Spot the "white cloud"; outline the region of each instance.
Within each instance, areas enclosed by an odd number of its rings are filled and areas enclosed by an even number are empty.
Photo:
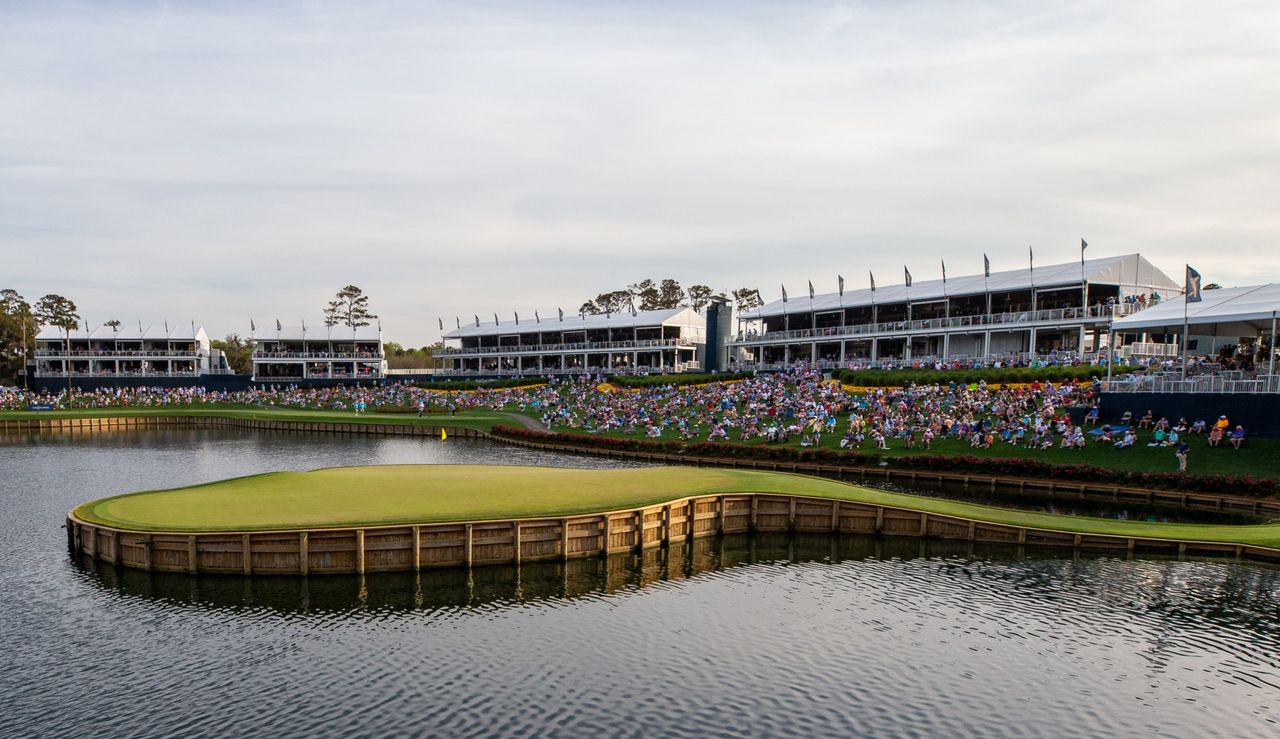
[[[1029,242],[1042,260],[1070,260],[1082,234],[1099,253],[1144,252],[1173,274],[1188,260],[1212,281],[1240,283],[1276,279],[1280,150],[1280,8],[1273,3],[1045,3],[463,4],[301,2],[293,5],[42,5],[0,12],[0,248],[9,284],[33,295],[56,290],[76,299],[90,318],[197,318],[216,333],[246,330],[248,319],[316,315],[328,295],[350,281],[366,288],[390,335],[413,344],[433,340],[437,316],[569,310],[590,295],[650,274],[717,286],[833,283],[837,271],[855,282],[870,269],[892,281],[907,261],[921,278],[944,256],[953,272],[978,268],[984,250],[997,263],[1020,264]]]

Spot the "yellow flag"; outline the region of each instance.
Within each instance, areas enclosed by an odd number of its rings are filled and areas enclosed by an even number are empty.
[[[444,428],[441,428],[441,441],[443,441],[447,439],[447,434]]]

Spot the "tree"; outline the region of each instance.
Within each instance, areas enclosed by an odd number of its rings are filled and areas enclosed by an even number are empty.
[[[118,319],[113,319],[108,321],[104,322],[103,326],[112,328],[112,330],[117,332],[122,324],[122,322]]]
[[[378,316],[370,312],[368,308],[368,298],[358,286],[349,285],[339,290],[334,300],[329,302],[324,311],[325,325],[329,327],[341,324],[353,329],[370,325]]]
[[[662,280],[658,288],[659,296],[653,309],[667,309],[679,307],[685,299],[685,292],[678,281],[670,278],[667,278]]]
[[[70,359],[70,342],[69,333],[79,325],[80,318],[76,304],[65,297],[55,294],[49,294],[44,296],[38,301],[33,314],[41,324],[63,329],[66,340],[67,358],[64,368],[68,381],[67,399],[68,407],[71,400],[72,389]]]
[[[656,304],[659,299],[659,291],[653,280],[647,278],[637,283],[628,286],[628,290],[632,297],[633,301],[638,304],[638,310],[652,310],[656,308]]]
[[[231,334],[222,340],[210,340],[210,348],[222,350],[232,371],[238,374],[246,375],[251,373],[252,365],[252,347],[249,341],[243,339],[237,334]]]
[[[593,300],[588,300],[581,305],[579,309],[580,314],[594,315],[599,314],[602,312]]]
[[[1221,284],[1217,283],[1210,283],[1201,287],[1202,290],[1209,290],[1220,289],[1222,288]]]
[[[705,307],[714,293],[710,287],[705,285],[696,284],[689,287],[688,292],[688,305],[696,311],[701,312],[703,307]]]
[[[30,305],[15,289],[0,290],[0,383],[15,381],[19,372],[25,369],[25,364],[30,355],[28,348],[39,328]]]
[[[735,304],[736,311],[740,312],[754,310],[762,305],[758,290],[753,288],[743,287],[732,291],[732,297]]]

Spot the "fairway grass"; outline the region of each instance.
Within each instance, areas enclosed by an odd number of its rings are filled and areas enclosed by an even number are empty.
[[[303,472],[276,472],[182,488],[126,494],[85,503],[72,512],[81,521],[134,531],[201,532],[336,528],[570,516],[639,508],[697,495],[773,493],[838,499],[1016,526],[1129,537],[1229,543],[1280,548],[1280,525],[1219,525],[1139,522],[1045,514],[881,491],[822,479],[784,473],[677,467],[598,470],[492,465],[390,465],[329,468]]]

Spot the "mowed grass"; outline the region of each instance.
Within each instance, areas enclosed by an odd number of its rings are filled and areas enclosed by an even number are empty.
[[[967,440],[946,439],[934,441],[932,449],[925,449],[918,443],[914,449],[906,449],[902,438],[889,439],[887,450],[877,450],[870,437],[854,450],[891,457],[929,455],[969,455],[986,458],[1030,458],[1058,464],[1085,464],[1107,469],[1146,472],[1176,472],[1178,468],[1173,447],[1147,447],[1154,433],[1144,428],[1138,432],[1138,445],[1119,451],[1112,444],[1096,441],[1100,437],[1089,435],[1084,449],[1062,449],[1057,446],[1047,450],[1031,449],[997,441],[990,449],[972,448]],[[1249,476],[1275,479],[1280,477],[1280,439],[1250,437],[1239,451],[1224,440],[1219,448],[1208,448],[1206,435],[1191,435],[1187,438],[1191,446],[1188,471],[1193,473]],[[555,431],[593,436],[599,435],[618,438],[645,439],[644,433],[626,434],[615,430],[600,434],[591,434],[564,426],[555,426]],[[840,432],[823,435],[821,448],[837,450],[843,433],[842,426]],[[767,444],[762,438],[740,441],[734,429],[729,443],[753,446]],[[800,448],[800,435],[795,435],[787,443],[769,445]],[[667,432],[660,440],[679,441],[678,432]],[[708,441],[709,432],[704,429],[697,441]]]
[[[173,417],[216,417],[303,422],[386,424],[437,427],[442,426],[471,428],[486,431],[499,424],[511,424],[516,422],[509,413],[486,410],[465,410],[453,415],[446,413],[428,413],[419,418],[416,413],[369,413],[357,414],[349,410],[321,410],[286,408],[262,408],[254,406],[209,404],[205,405],[149,407],[124,407],[70,410],[66,411],[0,411],[0,419],[25,419],[168,416]]]
[[[793,494],[869,503],[998,523],[1065,531],[1151,538],[1193,540],[1280,547],[1280,524],[1238,526],[1139,522],[1045,514],[887,492],[816,478],[782,473],[675,467],[602,470],[480,465],[388,465],[271,473],[170,490],[141,492],[97,500],[78,507],[73,513],[86,522],[139,531],[203,532],[326,528],[566,516],[636,508],[691,496],[753,492]]]

